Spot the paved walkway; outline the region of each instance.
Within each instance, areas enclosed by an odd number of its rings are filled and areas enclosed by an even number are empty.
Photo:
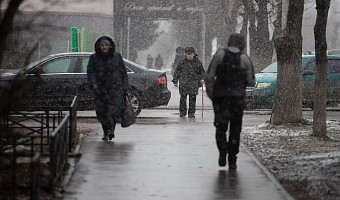
[[[238,156],[238,167],[236,171],[231,171],[226,167],[218,167],[218,153],[214,138],[214,128],[212,124],[213,118],[212,111],[206,111],[204,120],[197,113],[195,119],[179,118],[175,110],[143,110],[135,125],[125,129],[118,127],[116,131],[116,138],[112,141],[105,142],[101,140],[101,128],[99,123],[78,123],[78,130],[88,135],[83,137],[80,150],[81,158],[77,164],[71,180],[63,193],[64,199],[91,200],[95,199],[140,200],[157,199],[182,200],[215,200],[219,199],[266,200],[283,200],[292,199],[267,170],[259,164],[257,160],[246,149],[242,148]],[[82,112],[83,116],[91,114]]]

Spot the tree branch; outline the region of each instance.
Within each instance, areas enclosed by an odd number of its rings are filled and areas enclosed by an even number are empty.
[[[6,46],[6,41],[7,37],[10,32],[12,28],[14,17],[17,12],[20,5],[24,0],[11,0],[8,5],[8,7],[2,20],[0,23],[0,60],[1,60],[3,52]]]

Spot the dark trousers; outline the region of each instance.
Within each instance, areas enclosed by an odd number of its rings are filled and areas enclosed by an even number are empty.
[[[108,135],[108,130],[109,130],[113,133],[114,133],[116,125],[116,120],[114,120],[109,123],[101,123],[104,134],[104,135]]]
[[[104,134],[105,135],[107,135],[108,131],[109,130],[114,131],[116,126],[116,120],[113,115],[110,111],[113,110],[112,106],[108,106],[110,105],[107,103],[97,101],[95,104],[95,108],[97,117],[99,122],[101,123]]]
[[[182,94],[180,96],[180,104],[179,108],[180,114],[186,116],[188,110],[188,114],[189,115],[194,115],[196,110],[196,95],[192,95]],[[187,108],[187,96],[189,96],[189,109],[188,109]]]
[[[238,97],[234,96],[232,97],[220,97],[213,100],[214,111],[215,115],[214,124],[216,128],[216,140],[217,146],[220,152],[228,152],[229,157],[235,157],[238,152],[239,152],[240,136],[242,125],[243,112],[245,104],[244,97]],[[230,125],[229,138],[227,141],[227,132],[229,123]]]

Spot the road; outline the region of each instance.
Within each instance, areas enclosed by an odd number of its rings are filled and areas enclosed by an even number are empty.
[[[257,109],[255,110],[246,110],[245,115],[244,126],[252,126],[257,124],[258,122],[252,120],[258,119],[262,122],[270,121],[271,109]],[[211,100],[207,96],[204,87],[199,89],[199,93],[197,97],[197,106],[198,111],[196,113],[196,117],[201,117],[202,113],[202,104],[203,106],[203,117],[206,113],[211,114],[208,110],[213,109]],[[168,88],[171,92],[172,96],[167,106],[160,106],[159,109],[178,109],[179,102],[178,87],[174,87],[171,81],[172,79],[171,72],[167,73],[168,79]],[[327,120],[333,120],[340,121],[340,106],[335,108],[328,108],[327,115]],[[304,108],[302,114],[305,119],[313,119],[313,111],[309,108]],[[203,97],[201,96],[203,92]]]

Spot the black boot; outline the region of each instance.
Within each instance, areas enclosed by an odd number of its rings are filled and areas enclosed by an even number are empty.
[[[111,126],[109,130],[108,129],[108,134],[109,140],[111,140],[115,137],[114,133],[115,129],[115,126]]]
[[[109,130],[109,135],[108,136],[109,140],[111,140],[115,137],[114,132],[114,130]]]
[[[107,141],[108,139],[108,131],[104,131],[103,134],[102,140]]]
[[[103,134],[102,140],[107,141],[108,139],[108,129],[106,125],[102,124]]]
[[[219,162],[218,160],[219,166],[223,167],[226,166],[226,158],[227,154],[226,151],[220,151]]]
[[[236,169],[237,167],[236,163],[237,159],[237,158],[238,157],[229,155],[228,158],[229,169]]]

